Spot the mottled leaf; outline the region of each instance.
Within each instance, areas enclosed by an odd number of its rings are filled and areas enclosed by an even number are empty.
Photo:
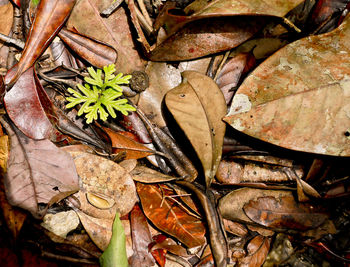
[[[322,211],[316,206],[309,204],[296,202],[293,196],[284,196],[280,198],[276,198],[271,196],[269,197],[260,197],[255,200],[252,200],[248,203],[244,205],[244,212],[249,218],[255,222],[270,228],[284,229],[284,228],[304,231],[311,228],[315,228],[322,224],[328,216],[324,211]]]
[[[9,125],[2,117],[1,122],[6,129],[10,137],[10,154],[8,162],[8,170],[5,179],[6,192],[8,200],[11,205],[18,206],[31,212],[33,216],[40,217],[43,215],[41,210],[39,210],[38,204],[41,203],[47,204],[51,199],[59,193],[77,190],[79,189],[78,178],[73,160],[69,154],[61,150],[48,140],[35,141],[27,137],[14,127]]]
[[[233,191],[221,198],[219,201],[218,209],[224,219],[246,223],[253,223],[253,221],[244,213],[243,208],[245,204],[252,200],[256,200],[260,197],[265,197],[269,196],[277,198],[280,198],[284,196],[292,196],[292,192],[288,191],[276,190],[266,190],[251,188],[242,188]]]
[[[117,210],[120,214],[125,215],[131,210],[137,200],[135,185],[130,175],[121,167],[116,163],[112,161],[96,155],[82,152],[70,152],[73,158],[78,173],[82,180],[82,184],[81,193],[87,193],[87,192],[108,197],[114,200],[115,204],[112,208]],[[97,214],[101,214],[104,211],[90,205],[84,212],[93,216],[103,218]],[[82,200],[86,195],[80,195]]]
[[[148,219],[158,228],[177,239],[190,248],[201,246],[205,244],[205,228],[202,222],[196,218],[187,214],[184,210],[168,197],[171,192],[165,187],[161,189],[158,185],[150,185],[137,183],[137,191],[140,198],[143,210]]]
[[[209,186],[217,170],[221,158],[223,139],[225,131],[225,126],[221,119],[226,113],[226,104],[221,91],[211,78],[199,73],[191,71],[185,71],[183,74],[183,83],[166,94],[165,101],[168,108],[181,128],[185,133],[195,150],[202,163],[205,175],[206,185]]]
[[[229,114],[224,120],[234,128],[256,138],[290,149],[337,156],[350,156],[350,139],[346,136],[350,123],[349,109],[350,91],[350,67],[349,60],[350,16],[349,15],[339,28],[329,33],[321,35],[304,38],[288,45],[277,52],[265,61],[246,78],[233,99]]]

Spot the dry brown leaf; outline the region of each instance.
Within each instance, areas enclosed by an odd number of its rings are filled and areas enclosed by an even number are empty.
[[[260,65],[243,83],[234,97],[229,114],[224,120],[236,129],[254,137],[286,148],[315,153],[339,156],[350,156],[350,139],[346,136],[349,130],[350,120],[349,112],[350,108],[350,78],[349,58],[350,52],[349,42],[350,36],[350,16],[347,16],[342,25],[334,31],[321,35],[313,36],[302,39],[288,45],[277,52]]]
[[[134,180],[138,182],[149,183],[160,183],[169,182],[178,179],[177,177],[172,176],[161,173],[157,171],[144,166],[136,166],[130,173],[130,174]]]
[[[182,72],[183,80],[182,84],[167,93],[165,99],[165,103],[177,122],[184,132],[191,143],[201,161],[204,170],[206,185],[209,186],[216,173],[221,158],[223,139],[225,132],[225,126],[221,119],[226,113],[226,104],[221,91],[212,79],[202,74],[191,71]]]
[[[9,1],[3,1],[1,2],[0,11],[0,33],[4,34],[5,35],[9,35],[10,32],[12,27],[13,19],[13,6],[11,2]],[[3,46],[3,42],[0,42],[0,47],[2,47]]]
[[[82,180],[82,187],[80,193],[79,191],[80,200],[83,204],[82,209],[86,207],[83,211],[94,216],[100,217],[101,215],[96,214],[103,214],[104,210],[89,206],[85,201],[85,193],[87,192],[104,195],[105,196],[111,198],[115,201],[115,205],[112,208],[112,210],[116,209],[120,214],[125,215],[131,210],[137,200],[135,185],[130,175],[121,167],[117,163],[96,155],[82,152],[70,152],[74,160],[77,171]],[[107,210],[108,213],[112,213],[110,216],[114,214],[111,210]]]
[[[264,262],[266,258],[270,248],[270,238],[264,237],[260,235],[254,237],[249,243],[247,247],[248,254],[246,257],[239,259],[237,266],[242,267],[261,267]]]
[[[240,188],[242,189],[235,190],[226,195],[220,199],[218,207],[221,214],[223,218],[234,221],[245,223],[253,223],[253,221],[244,213],[243,208],[245,204],[252,200],[255,200],[261,197],[269,196],[279,198],[285,196],[289,196],[293,197],[292,192],[288,191],[276,190],[266,190],[251,188]]]
[[[145,62],[139,55],[135,47],[131,34],[128,21],[127,20],[127,16],[123,7],[121,7],[110,16],[107,18],[100,17],[100,12],[111,4],[114,0],[82,0],[77,2],[67,23],[67,27],[71,29],[75,29],[80,33],[104,42],[110,45],[118,51],[118,59],[116,63],[117,72],[130,73],[135,70],[143,70],[145,66]]]

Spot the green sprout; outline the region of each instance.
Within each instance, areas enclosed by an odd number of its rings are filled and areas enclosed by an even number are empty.
[[[84,77],[85,82],[84,86],[81,84],[76,84],[81,93],[71,88],[68,88],[68,92],[72,94],[72,97],[68,97],[65,99],[71,103],[66,104],[66,108],[71,108],[79,104],[82,104],[78,112],[78,117],[86,113],[86,122],[90,123],[94,120],[100,119],[106,121],[109,115],[116,119],[115,109],[119,111],[124,115],[128,115],[128,111],[135,111],[136,109],[128,103],[127,105],[128,100],[123,98],[119,98],[122,94],[123,89],[118,85],[123,84],[128,84],[131,77],[131,75],[127,75],[125,76],[121,73],[114,75],[116,65],[113,64],[103,67],[104,75],[104,80],[103,78],[101,69],[94,70],[92,67],[87,68],[90,75],[90,77]]]

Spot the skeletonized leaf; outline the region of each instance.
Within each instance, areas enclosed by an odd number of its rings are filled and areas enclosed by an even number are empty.
[[[247,216],[255,222],[256,222],[267,227],[282,229],[284,228],[304,231],[311,228],[315,228],[322,224],[328,216],[316,207],[309,204],[296,202],[293,196],[284,196],[280,198],[270,197],[260,197],[255,200],[252,200],[248,203],[244,205],[244,210]]]
[[[14,127],[9,125],[2,117],[1,122],[6,129],[10,137],[10,156],[8,162],[7,173],[5,178],[5,182],[7,197],[11,205],[18,206],[31,212],[33,216],[38,217],[42,216],[38,206],[39,203],[48,203],[55,196],[59,193],[79,190],[78,177],[72,158],[69,154],[61,150],[48,140],[35,141],[27,137]]]
[[[148,219],[150,219],[155,226],[165,232],[174,237],[190,248],[201,246],[205,243],[205,227],[201,221],[185,212],[182,208],[177,205],[174,205],[174,201],[165,196],[169,195],[168,189],[164,188],[160,189],[159,185],[150,185],[137,183],[137,191],[140,198],[143,210]]]
[[[190,141],[202,163],[205,175],[206,185],[209,186],[216,172],[221,158],[223,139],[225,131],[225,124],[220,120],[226,115],[226,104],[221,91],[211,78],[199,73],[191,71],[186,71],[182,73],[183,81],[180,85],[167,93],[165,99],[166,104],[171,113]]]
[[[278,51],[255,69],[243,83],[237,92],[233,100],[230,112],[224,120],[236,129],[261,140],[290,149],[322,154],[338,156],[350,156],[350,140],[347,136],[350,123],[349,109],[350,111],[350,90],[350,48],[349,44],[350,36],[350,16],[347,16],[342,25],[334,31],[321,35],[313,36],[302,39],[290,44]]]

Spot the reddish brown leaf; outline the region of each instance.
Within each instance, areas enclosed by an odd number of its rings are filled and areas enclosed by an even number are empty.
[[[131,229],[132,233],[133,247],[134,253],[129,262],[131,266],[136,267],[149,266],[153,266],[155,263],[154,259],[148,248],[149,244],[153,241],[152,238],[147,221],[139,206],[136,204],[130,214]]]
[[[10,155],[8,163],[8,171],[5,178],[5,185],[7,197],[10,204],[16,206],[29,210],[34,217],[41,217],[43,211],[39,209],[38,204],[41,203],[47,204],[53,197],[60,193],[70,191],[79,190],[78,177],[73,160],[68,153],[61,150],[48,140],[35,141],[27,137],[14,127],[9,125],[2,117],[1,122],[6,129],[10,137]]]
[[[120,7],[107,18],[101,17],[100,12],[112,3],[108,0],[81,0],[83,1],[78,1],[67,23],[67,27],[70,29],[76,29],[81,34],[83,34],[104,42],[110,45],[118,51],[118,60],[116,63],[117,72],[130,73],[135,70],[143,70],[146,62],[139,56],[138,52],[135,48],[134,42],[132,38],[128,20],[126,13],[123,7]]]
[[[154,152],[142,144],[139,143],[127,137],[108,128],[104,128],[105,132],[106,131],[110,138],[112,143],[113,151],[115,153],[125,152],[126,154],[126,158],[124,159],[137,159],[149,156],[150,155],[154,154]]]
[[[66,44],[76,53],[85,60],[91,64],[97,67],[102,69],[106,65],[114,64],[117,60],[117,51],[112,47],[104,43],[86,36],[64,29],[62,29],[58,34],[62,41]]]
[[[11,87],[16,82],[23,72],[30,68],[46,49],[53,39],[68,17],[75,3],[75,0],[41,0],[37,8],[37,12],[32,25],[20,60],[18,64],[18,68],[8,83]]]
[[[6,93],[4,100],[5,107],[10,118],[15,124],[24,134],[33,139],[43,139],[48,138],[56,132],[47,116],[46,112],[53,114],[51,103],[40,83],[32,67],[22,74],[13,86],[11,90]],[[16,66],[9,71],[5,78],[8,82],[8,77],[13,77],[13,73],[16,73]]]
[[[238,264],[238,266],[243,267],[261,267],[264,262],[267,256],[270,246],[270,239],[262,236],[258,235],[251,240],[247,246],[248,254],[246,257],[239,259]]]
[[[220,72],[216,81],[216,82],[220,89],[223,93],[227,105],[230,103],[234,93],[237,85],[246,73],[250,70],[256,65],[254,56],[250,53],[240,53],[229,60],[224,66]]]
[[[283,228],[298,230],[305,230],[317,227],[323,223],[328,216],[317,207],[304,203],[298,203],[295,201],[293,196],[285,196],[280,198],[268,197],[261,197],[256,200],[253,200],[244,205],[244,211],[249,218],[255,222],[268,227],[280,229],[285,229]]]
[[[171,195],[172,191],[162,187],[162,189],[157,185],[149,185],[137,183],[137,191],[139,195],[143,209],[147,218],[151,220],[154,225],[163,231],[176,238],[189,248],[201,246],[205,243],[205,228],[202,222],[196,218],[187,214],[186,212],[167,196]]]

